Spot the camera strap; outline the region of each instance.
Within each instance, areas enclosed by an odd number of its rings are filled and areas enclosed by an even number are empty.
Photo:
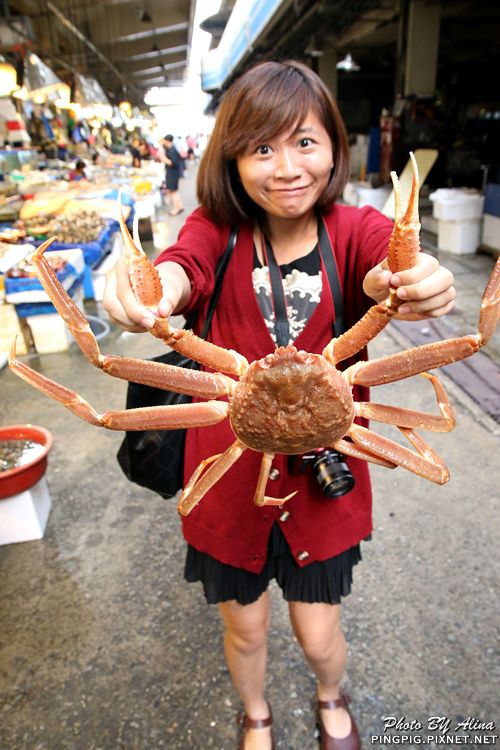
[[[323,217],[318,217],[318,248],[326,273],[334,307],[334,314],[333,333],[336,338],[344,331],[344,315],[343,302],[337,265],[330,239],[324,221]],[[287,346],[290,341],[290,331],[282,275],[271,245],[267,237],[262,233],[265,246],[266,259],[269,270],[273,305],[275,316],[275,329],[276,339],[279,346]]]

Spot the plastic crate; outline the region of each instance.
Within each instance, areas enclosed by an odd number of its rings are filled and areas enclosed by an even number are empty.
[[[45,295],[45,300],[39,301],[24,302],[15,305],[17,315],[21,318],[26,318],[30,316],[46,314],[52,314],[56,313],[56,309],[49,300],[45,292],[41,292]],[[74,299],[79,296],[83,281],[83,275],[82,275],[74,279],[72,286],[67,291],[70,296]]]
[[[6,301],[13,304],[18,305],[29,303],[36,303],[48,301],[48,297],[43,288],[38,278],[34,277],[27,278],[23,277],[12,278],[5,276],[5,287]],[[82,278],[85,267],[82,249],[77,248],[73,248],[69,250],[57,251],[58,254],[67,260],[67,264],[62,270],[57,272],[57,277],[64,289],[68,290],[72,288],[76,281]],[[51,245],[51,249],[47,251],[48,255],[53,249]]]

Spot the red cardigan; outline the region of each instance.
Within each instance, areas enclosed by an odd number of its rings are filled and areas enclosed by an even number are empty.
[[[259,508],[252,503],[262,455],[248,449],[188,516],[182,519],[184,537],[191,545],[225,563],[257,573],[263,568],[271,526],[278,521],[299,567],[331,557],[356,544],[371,533],[371,491],[367,463],[349,458],[348,462],[356,481],[355,488],[345,496],[334,500],[325,498],[312,474],[289,475],[286,455],[277,455],[272,463],[279,473],[277,478],[268,482],[266,493],[275,497],[283,497],[298,489],[297,494],[281,508],[272,506]],[[343,293],[346,327],[352,326],[373,303],[362,291],[362,283],[366,273],[386,256],[392,222],[373,209],[336,206],[324,216],[335,254]],[[210,340],[216,344],[241,352],[250,362],[274,351],[274,345],[261,314],[252,284],[253,256],[252,224],[246,223],[239,227],[238,241],[224,278],[222,290],[211,327]],[[187,220],[180,232],[177,242],[158,257],[156,263],[168,260],[181,263],[191,280],[192,296],[184,314],[195,308],[205,309],[213,289],[215,266],[227,243],[230,228],[218,228],[197,209]],[[185,455],[185,482],[203,459],[224,451],[235,439],[227,419],[215,426],[187,430]],[[333,304],[327,284],[312,317],[294,343],[298,349],[320,353],[332,337]],[[355,400],[367,400],[367,390],[354,387]]]

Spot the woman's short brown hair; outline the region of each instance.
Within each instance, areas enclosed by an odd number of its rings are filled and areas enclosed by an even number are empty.
[[[341,194],[349,176],[349,150],[345,126],[334,98],[326,86],[316,74],[304,64],[296,61],[261,63],[250,69],[234,82],[225,95],[218,112],[214,129],[200,163],[197,181],[197,194],[199,202],[209,217],[218,225],[229,224],[234,225],[256,214],[258,209],[245,192],[238,177],[236,160],[251,143],[258,144],[283,133],[296,124],[300,124],[312,109],[328,133],[332,143],[334,166],[330,180],[318,203],[319,207],[330,207]]]

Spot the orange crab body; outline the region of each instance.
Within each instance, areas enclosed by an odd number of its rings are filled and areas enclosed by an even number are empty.
[[[338,371],[320,355],[299,351],[293,345],[276,349],[274,353],[252,363],[231,394],[228,415],[234,433],[243,445],[256,451],[267,453],[300,454],[334,442],[346,434],[354,419],[354,404],[349,387]]]

